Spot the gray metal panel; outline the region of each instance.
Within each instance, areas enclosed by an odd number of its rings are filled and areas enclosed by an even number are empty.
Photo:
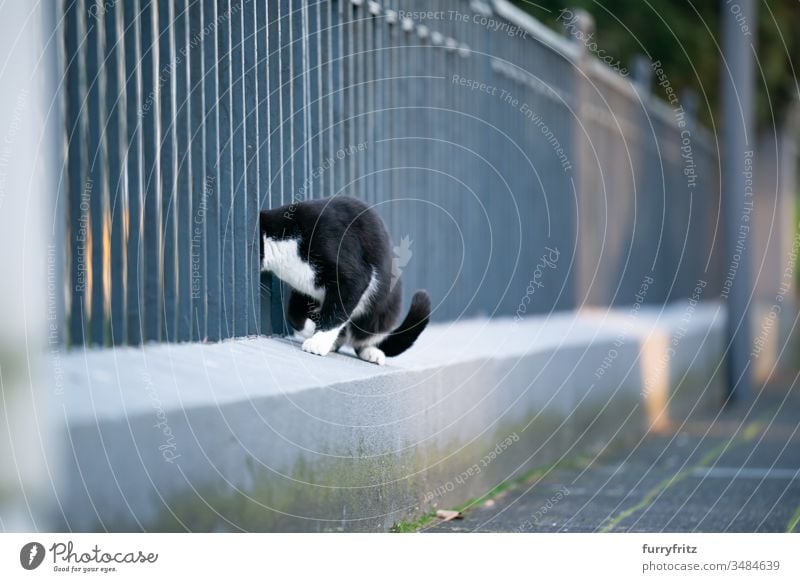
[[[265,331],[284,332],[283,303],[287,289],[274,278],[259,274],[258,210],[307,198],[343,194],[356,195],[377,206],[398,246],[406,235],[413,241],[410,260],[401,266],[405,301],[419,287],[431,290],[437,320],[484,314],[514,315],[544,248],[557,245],[563,261],[529,306],[529,312],[573,307],[584,300],[600,304],[628,302],[646,273],[657,275],[648,302],[684,298],[701,276],[718,283],[722,248],[713,235],[718,217],[716,154],[701,127],[692,126],[702,200],[687,189],[673,108],[641,97],[630,85],[501,0],[494,16],[526,30],[528,37],[495,31],[469,17],[480,4],[448,0],[403,0],[395,7],[402,10],[443,10],[444,18],[388,23],[389,5],[347,0],[178,0],[134,0],[104,8],[86,39],[87,3],[66,3],[65,49],[68,198],[70,341],[114,341],[216,339]],[[452,74],[497,86],[518,100],[514,102],[452,83]],[[560,168],[553,135],[574,167]],[[520,109],[522,103],[538,116],[533,120]],[[474,51],[455,49],[450,38]]]

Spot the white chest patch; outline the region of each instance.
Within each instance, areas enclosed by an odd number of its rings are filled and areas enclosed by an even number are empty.
[[[264,247],[264,255],[261,269],[271,271],[280,279],[296,290],[309,296],[321,302],[324,300],[325,290],[315,286],[315,277],[314,272],[310,265],[300,257],[298,239],[290,239],[276,240],[265,236],[263,237]]]

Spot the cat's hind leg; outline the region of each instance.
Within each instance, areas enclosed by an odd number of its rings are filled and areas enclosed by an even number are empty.
[[[381,366],[385,364],[385,353],[377,347],[373,346],[367,346],[357,350],[357,354],[360,359],[377,364]]]
[[[317,324],[315,334],[303,342],[302,349],[307,352],[323,356],[328,354],[334,347],[340,335],[352,316],[358,316],[370,303],[378,285],[377,279],[374,274],[369,278],[365,277],[360,280],[354,278],[334,280],[330,288],[326,288],[326,294],[315,320]]]
[[[340,331],[340,333],[333,346],[332,351],[337,352],[345,345],[349,343],[349,325]]]

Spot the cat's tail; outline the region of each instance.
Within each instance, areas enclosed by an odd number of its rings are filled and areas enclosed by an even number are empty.
[[[419,290],[413,296],[410,308],[402,324],[377,346],[388,357],[396,356],[410,348],[428,324],[431,310],[431,300],[427,291]]]

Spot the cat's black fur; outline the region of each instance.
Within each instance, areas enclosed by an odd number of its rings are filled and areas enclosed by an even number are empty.
[[[301,202],[260,212],[262,269],[270,270],[293,288],[287,307],[287,320],[295,330],[309,333],[308,320],[314,323],[313,336],[304,343],[304,350],[323,355],[327,354],[325,337],[335,338],[328,350],[338,350],[342,345],[351,344],[360,357],[382,365],[384,355],[388,357],[399,355],[413,344],[428,322],[430,314],[430,297],[424,290],[415,293],[407,316],[398,328],[393,329],[401,311],[401,286],[399,280],[392,281],[392,244],[384,223],[376,212],[360,200],[345,195],[331,198]],[[301,264],[294,264],[294,244]],[[313,276],[313,289],[308,291],[309,281]],[[331,331],[343,325],[337,336]]]

